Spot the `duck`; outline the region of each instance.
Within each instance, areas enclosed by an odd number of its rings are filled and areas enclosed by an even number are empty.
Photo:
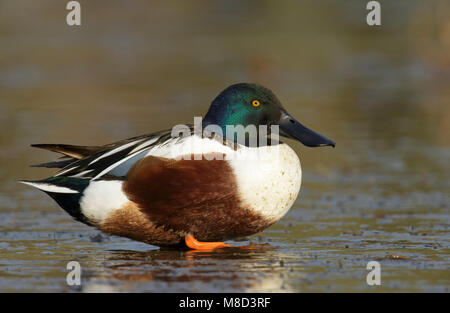
[[[33,166],[58,169],[57,174],[42,180],[24,180],[20,182],[43,191],[71,216],[78,221],[98,229],[104,233],[123,237],[160,247],[181,247],[197,250],[211,250],[230,247],[226,240],[245,237],[261,232],[281,219],[293,205],[300,191],[302,175],[301,164],[296,152],[279,138],[290,138],[308,147],[335,146],[335,142],[301,124],[286,110],[272,91],[258,84],[250,83],[238,83],[225,88],[212,102],[204,118],[194,119],[194,125],[177,125],[169,129],[135,137],[100,146],[82,146],[63,144],[34,144],[30,146],[62,154],[57,160]]]

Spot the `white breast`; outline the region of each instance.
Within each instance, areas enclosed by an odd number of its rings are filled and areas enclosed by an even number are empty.
[[[286,144],[254,148],[247,148],[241,149],[237,153],[246,154],[246,160],[240,157],[234,158],[229,161],[236,175],[240,197],[244,204],[269,219],[276,221],[282,218],[291,207],[296,199],[300,189],[301,183],[301,168],[300,161],[296,153]]]

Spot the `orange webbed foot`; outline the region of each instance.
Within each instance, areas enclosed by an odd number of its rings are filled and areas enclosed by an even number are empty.
[[[187,235],[185,238],[185,242],[186,246],[192,249],[197,250],[213,250],[218,248],[231,247],[233,246],[226,244],[222,242],[201,242],[197,240],[191,235]]]

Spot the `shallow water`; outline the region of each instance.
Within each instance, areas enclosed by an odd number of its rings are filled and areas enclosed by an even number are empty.
[[[84,15],[83,26],[75,30],[63,24],[65,11],[58,1],[39,1],[39,5],[25,1],[1,2],[0,22],[0,291],[84,291],[232,292],[381,291],[448,292],[450,284],[450,125],[450,59],[449,6],[443,1],[398,1],[393,4],[383,4],[383,26],[375,30],[364,24],[366,12],[360,1],[317,3],[313,1],[286,2],[279,6],[266,2],[198,2],[173,6],[136,1],[134,6],[125,6],[119,2],[82,3]],[[31,149],[28,144],[45,142],[96,145],[167,128],[178,123],[192,123],[193,117],[204,113],[213,97],[226,86],[237,81],[257,81],[273,89],[290,112],[307,125],[337,142],[337,147],[311,149],[289,141],[301,158],[303,170],[302,190],[292,209],[281,221],[261,233],[230,244],[249,247],[211,252],[171,251],[103,234],[73,220],[44,194],[17,183],[17,179],[36,179],[52,175],[53,171],[27,167],[54,158],[52,153]],[[66,284],[66,263],[74,259],[82,266],[82,286],[73,288]],[[378,261],[381,265],[381,286],[367,286],[368,261]]]

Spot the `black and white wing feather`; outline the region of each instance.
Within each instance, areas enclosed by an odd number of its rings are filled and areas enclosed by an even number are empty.
[[[58,167],[62,169],[53,177],[72,177],[87,178],[95,180],[100,179],[124,179],[132,165],[139,160],[147,155],[149,150],[166,144],[180,138],[171,136],[171,130],[167,130],[151,134],[135,137],[99,147],[84,147],[85,156],[81,154],[77,155],[62,148],[61,147],[79,147],[81,146],[58,145],[33,145],[33,146],[65,154],[65,157],[52,162],[41,164],[36,166],[53,167]],[[60,147],[59,149],[54,148]]]

